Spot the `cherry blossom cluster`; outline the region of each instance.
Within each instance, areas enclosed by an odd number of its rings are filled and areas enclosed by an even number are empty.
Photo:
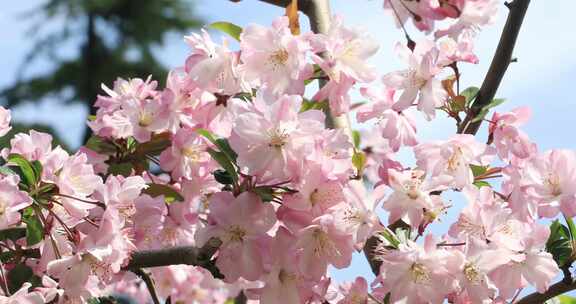
[[[144,304],[160,298],[175,303],[222,303],[239,296],[255,303],[414,303],[506,303],[527,287],[544,293],[556,277],[571,266],[573,254],[553,245],[570,243],[576,212],[576,151],[563,150],[541,151],[521,129],[531,114],[526,107],[484,118],[491,105],[476,120],[488,120],[488,141],[482,142],[471,134],[458,134],[441,141],[420,141],[414,115],[433,120],[441,113],[461,124],[479,89],[460,90],[459,63],[477,63],[472,41],[477,31],[494,20],[497,0],[384,0],[384,4],[402,27],[410,19],[418,29],[435,35],[395,46],[398,54],[407,64],[406,69],[379,76],[369,62],[379,48],[363,30],[348,27],[337,15],[326,33],[293,34],[287,17],[279,17],[269,26],[251,24],[243,29],[220,22],[218,27],[239,41],[215,42],[206,30],[184,37],[191,50],[183,65],[170,71],[163,89],[151,78],[118,79],[110,86],[103,85],[95,104],[98,110],[88,123],[95,135],[73,155],[53,143],[50,135],[34,131],[13,135],[9,147],[0,152],[5,164],[0,168],[0,303],[83,303],[111,295],[127,295]],[[340,286],[330,278],[331,269],[349,268],[354,252],[366,250],[378,276],[371,282],[361,276]],[[193,263],[157,261],[157,265],[135,265],[142,253],[151,256],[175,249],[198,255]],[[352,113],[364,131],[328,128],[327,121]],[[439,233],[429,228],[453,207],[460,213],[448,230]],[[10,111],[0,107],[0,137],[10,132]],[[542,218],[554,219],[563,215],[568,226],[556,221],[550,228]],[[399,150],[408,150],[415,161],[400,161]],[[356,91],[368,101],[359,105],[351,102]],[[324,85],[315,91],[316,80]]]

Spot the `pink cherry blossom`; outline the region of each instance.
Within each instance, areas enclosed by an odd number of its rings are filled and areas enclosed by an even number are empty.
[[[300,106],[302,101],[301,97],[293,95],[291,96],[284,96],[272,103],[264,113],[252,112],[242,113],[236,118],[230,140],[230,144],[233,150],[238,153],[238,163],[241,168],[245,168],[248,174],[264,177],[272,177],[285,180],[290,177],[288,167],[294,162],[301,161],[303,156],[311,152],[315,136],[323,131],[324,114],[316,109],[299,113]]]
[[[267,247],[270,252],[265,255],[265,273],[262,279],[265,284],[263,288],[259,291],[259,297],[260,303],[267,304],[277,303],[282,304],[298,303],[302,301],[304,294],[302,294],[302,286],[305,281],[299,269],[298,264],[301,254],[298,254],[295,249],[296,239],[286,228],[280,227],[276,233],[275,237],[271,244]]]
[[[345,200],[342,186],[339,181],[327,179],[320,169],[313,165],[304,171],[305,179],[302,180],[301,184],[295,187],[298,192],[285,195],[283,199],[285,207],[297,210],[309,212],[314,217],[324,214],[329,208]]]
[[[203,29],[201,35],[193,33],[189,36],[185,36],[185,41],[192,47],[192,54],[186,59],[186,71],[192,80],[200,87],[215,93],[220,93],[226,95],[232,95],[245,89],[247,85],[243,85],[243,80],[239,76],[238,68],[239,60],[239,53],[228,50],[227,41],[224,40],[223,45],[217,45],[211,39],[209,34]]]
[[[350,283],[340,286],[340,290],[345,296],[344,298],[337,302],[337,304],[346,304],[367,303],[372,303],[372,301],[368,296],[368,287],[367,283],[365,279],[361,277],[357,277],[353,283]]]
[[[417,144],[416,133],[416,126],[414,121],[408,112],[399,108],[399,104],[394,102],[394,97],[395,91],[387,89],[381,91],[371,88],[361,90],[362,94],[373,102],[360,108],[357,114],[357,118],[359,122],[364,122],[376,118],[378,127],[383,137],[389,141],[389,144],[393,151],[398,151],[401,146],[413,146]]]
[[[447,175],[453,177],[453,185],[457,188],[462,188],[473,183],[474,177],[470,165],[484,166],[489,164],[490,157],[488,149],[486,145],[475,141],[474,136],[467,134],[459,134],[446,141],[439,141],[423,143],[414,148],[418,166],[430,173],[433,176]]]
[[[525,249],[511,258],[511,262],[500,267],[491,273],[491,278],[499,289],[501,297],[510,298],[517,289],[523,288],[529,284],[534,286],[538,292],[542,293],[546,291],[552,280],[560,270],[550,253],[543,251],[550,232],[548,227],[539,225],[535,225],[532,229],[525,231],[524,238]]]
[[[311,225],[299,231],[298,236],[297,247],[301,249],[303,255],[300,261],[300,270],[306,275],[315,280],[319,279],[326,271],[329,264],[337,268],[342,268],[346,267],[350,264],[353,247],[353,241],[352,236],[341,230],[331,215],[325,215],[315,219]]]
[[[88,211],[97,205],[84,202],[90,197],[97,188],[101,186],[102,182],[101,177],[95,174],[93,166],[87,163],[87,155],[80,153],[69,158],[63,165],[58,174],[55,182],[59,190],[59,194],[63,194],[61,201],[65,209],[69,212],[71,216],[78,218],[82,218],[88,215]]]
[[[445,297],[454,290],[454,279],[447,266],[457,261],[455,255],[445,250],[438,250],[435,243],[429,234],[426,238],[424,248],[411,241],[405,243],[401,243],[398,250],[387,251],[381,255],[382,265],[377,280],[381,285],[378,292],[382,294],[390,293],[390,303],[396,303],[400,301],[407,304],[430,303],[442,303]]]
[[[375,209],[384,195],[385,187],[383,186],[377,187],[369,192],[361,181],[351,180],[344,189],[344,194],[346,198],[346,202],[340,204],[334,207],[336,221],[340,223],[345,230],[352,234],[357,248],[359,249],[363,247],[365,242],[373,233],[382,228],[380,221],[376,213]]]
[[[467,31],[478,31],[479,28],[494,23],[496,19],[498,10],[499,2],[495,0],[467,0],[461,10],[461,12],[456,22],[451,25],[446,29],[436,31],[434,36],[438,37],[446,35],[450,35],[456,37],[461,33]]]
[[[573,185],[576,183],[576,152],[569,150],[551,150],[534,157],[527,162],[522,170],[519,188],[513,190],[521,192],[525,194],[514,198],[514,200],[522,198],[529,201],[533,200],[537,205],[539,216],[555,217],[559,211],[570,217],[576,216],[576,190]],[[513,205],[516,207],[522,203],[516,200]]]
[[[11,111],[1,106],[0,107],[0,137],[5,136],[11,129],[10,122],[11,124]]]
[[[263,272],[262,259],[259,246],[261,241],[266,238],[266,233],[271,229],[276,220],[273,207],[268,204],[263,203],[257,195],[246,191],[235,198],[228,192],[221,192],[211,196],[210,204],[209,224],[199,240],[200,246],[212,237],[218,237],[222,242],[218,255],[217,264],[228,282],[232,282],[241,277],[251,280],[257,280]]]
[[[32,286],[32,284],[28,282],[25,282],[18,291],[9,296],[0,295],[0,303],[7,304],[44,304],[49,302],[49,300],[46,300],[43,295],[39,292],[35,291],[30,292],[29,290]]]
[[[413,171],[409,170],[401,172],[391,169],[388,171],[389,177],[389,184],[393,191],[383,203],[383,208],[390,212],[389,219],[389,223],[391,224],[401,219],[413,228],[417,228],[422,223],[426,216],[433,215],[424,213],[442,209],[443,204],[439,195],[434,195],[430,193],[445,188],[447,183],[448,179],[440,177],[434,181],[426,180],[423,171]]]
[[[512,154],[512,156],[522,159],[528,158],[536,153],[537,149],[535,144],[531,142],[527,135],[518,128],[525,124],[529,119],[531,115],[530,109],[526,107],[522,107],[503,114],[495,112],[492,118],[492,122],[490,126],[490,132],[493,136],[493,140],[499,156],[504,160],[508,160]]]
[[[432,41],[422,40],[416,44],[416,48],[412,51],[406,46],[401,44],[397,44],[396,49],[402,59],[408,63],[408,69],[400,71],[389,73],[383,76],[383,83],[391,88],[403,90],[402,95],[399,97],[398,104],[400,111],[409,107],[416,101],[418,110],[424,113],[426,118],[430,120],[435,117],[435,109],[443,105],[445,101],[446,93],[442,86],[441,80],[436,77],[442,69],[438,64],[439,51]]]
[[[19,210],[23,209],[32,204],[32,200],[28,194],[18,189],[18,180],[12,176],[7,176],[0,178],[0,229],[5,229],[20,222],[21,217]]]
[[[263,86],[275,94],[291,94],[302,93],[304,88],[304,80],[310,76],[312,72],[311,66],[306,60],[311,48],[308,42],[300,36],[293,36],[289,29],[287,17],[280,17],[274,20],[271,29],[255,24],[251,24],[244,29],[240,37],[241,45],[241,53],[240,58],[242,62],[240,68],[243,78],[256,85]]]
[[[191,129],[181,128],[174,136],[171,146],[160,154],[160,164],[162,169],[172,173],[172,176],[176,179],[183,178],[192,179],[193,176],[203,176],[210,173],[213,169],[213,163],[210,156],[207,151],[208,146],[205,138],[201,136]]]
[[[430,32],[433,28],[434,20],[429,17],[432,10],[432,6],[431,1],[427,0],[419,1],[393,0],[384,0],[384,8],[390,11],[391,16],[395,20],[398,27],[406,23],[407,20],[411,19],[418,30]]]
[[[107,178],[105,183],[101,185],[95,194],[95,198],[96,198],[107,206],[107,208],[118,210],[122,217],[126,219],[131,219],[135,212],[135,201],[140,195],[141,191],[147,187],[144,179],[139,176],[133,176],[125,178],[121,176],[113,176],[111,175]]]

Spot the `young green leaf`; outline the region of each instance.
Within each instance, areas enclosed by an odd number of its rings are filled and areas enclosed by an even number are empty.
[[[41,222],[37,216],[31,216],[23,219],[26,224],[26,242],[28,246],[34,245],[42,241],[44,234],[43,227]]]
[[[18,264],[13,268],[12,268],[8,274],[8,286],[11,293],[14,293],[19,290],[24,283],[29,282],[34,274],[32,269],[28,266],[24,264]]]
[[[168,185],[164,184],[158,184],[152,183],[147,185],[149,186],[141,192],[145,193],[143,194],[147,194],[152,197],[156,197],[162,195],[164,196],[166,202],[169,204],[175,201],[184,201],[184,197],[177,191],[173,188]]]
[[[233,38],[238,41],[240,41],[240,36],[243,30],[241,27],[232,23],[226,22],[215,22],[207,26],[210,28],[218,30],[223,32],[227,34]]]
[[[465,97],[465,104],[466,106],[470,106],[472,102],[475,98],[477,95],[479,91],[479,88],[477,87],[468,87],[459,94],[464,97]]]
[[[19,154],[10,154],[7,159],[9,164],[11,163],[19,167],[22,173],[25,183],[29,186],[35,185],[39,177],[37,177],[35,172],[31,163]]]
[[[238,175],[233,164],[228,156],[223,152],[217,151],[213,149],[209,148],[207,151],[211,156],[223,169],[229,173],[235,185],[238,181]]]

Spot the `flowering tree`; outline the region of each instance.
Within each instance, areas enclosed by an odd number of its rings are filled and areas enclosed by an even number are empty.
[[[318,303],[540,303],[576,288],[570,268],[575,259],[576,229],[576,152],[564,150],[541,151],[520,128],[529,118],[530,110],[522,107],[506,113],[488,113],[503,100],[494,97],[509,63],[529,0],[515,0],[505,4],[510,12],[497,50],[482,86],[460,89],[459,64],[477,64],[473,41],[479,29],[492,23],[501,3],[496,0],[384,0],[384,9],[404,32],[407,40],[395,46],[407,68],[378,76],[366,61],[379,49],[367,33],[347,26],[340,17],[330,15],[328,1],[265,1],[286,7],[286,16],[277,18],[271,26],[250,25],[243,29],[224,21],[210,25],[239,41],[239,49],[215,43],[206,31],[185,37],[192,51],[181,67],[171,70],[164,89],[150,78],[119,79],[110,87],[103,85],[96,102],[99,111],[87,122],[95,135],[73,155],[53,146],[49,135],[33,131],[13,136],[10,148],[3,151],[0,184],[0,303],[111,303],[110,295],[127,294],[141,303]],[[339,287],[329,278],[328,267],[349,268],[353,252],[363,250],[376,276],[370,287],[363,276]],[[420,115],[427,119],[455,119],[455,135],[442,141],[422,142],[419,138],[413,116]],[[448,231],[433,234],[429,226],[458,204],[461,212]],[[310,18],[313,32],[299,32],[298,9]],[[10,111],[0,109],[0,136],[10,130]],[[414,163],[399,162],[395,154],[402,148],[413,151]],[[365,132],[352,131],[348,119],[352,115],[369,129]],[[411,21],[424,38],[414,40],[403,26]],[[351,104],[350,93],[357,89],[368,101],[363,104]],[[488,131],[485,139],[474,137],[484,121]],[[445,196],[453,191],[462,198],[449,204]],[[519,296],[522,289],[535,289],[535,293]]]

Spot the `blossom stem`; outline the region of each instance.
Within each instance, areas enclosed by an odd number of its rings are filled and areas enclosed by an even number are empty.
[[[75,200],[86,203],[91,204],[93,204],[100,207],[104,209],[106,209],[106,205],[104,203],[97,201],[92,201],[83,199],[68,195],[58,193],[60,194],[54,194],[57,196],[63,197]]]
[[[137,269],[131,270],[142,279],[146,286],[154,303],[155,304],[160,304],[160,302],[154,287],[154,284],[148,273],[139,268]]]

